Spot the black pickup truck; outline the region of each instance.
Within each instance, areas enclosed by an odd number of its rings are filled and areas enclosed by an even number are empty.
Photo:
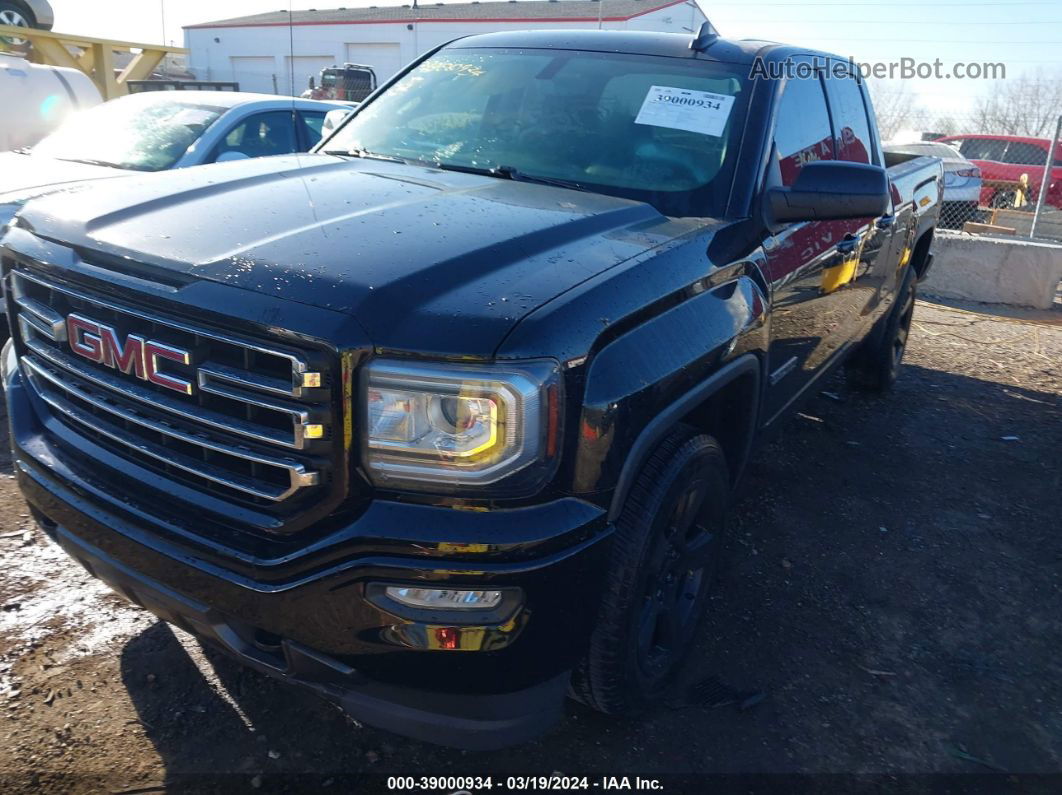
[[[766,42],[721,40],[709,29],[696,37],[628,32],[528,32],[466,37],[422,57],[376,92],[313,154],[275,157],[92,184],[33,200],[11,222],[0,247],[12,335],[2,357],[17,480],[42,530],[92,573],[137,604],[268,674],[313,690],[369,724],[457,747],[496,747],[532,737],[557,719],[566,693],[607,713],[637,713],[663,696],[696,633],[724,529],[728,498],[758,437],[838,364],[860,385],[882,391],[897,377],[919,278],[926,273],[942,185],[940,162],[925,157],[886,168],[867,91],[839,58]],[[793,68],[793,76],[753,76],[763,66]]]

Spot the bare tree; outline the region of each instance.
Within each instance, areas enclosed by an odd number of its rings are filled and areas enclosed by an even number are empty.
[[[1001,80],[994,83],[977,103],[973,118],[975,131],[988,134],[1000,134],[1019,135],[1044,138],[1050,135],[1062,110],[1062,70],[1050,73],[1039,67],[1035,72],[1013,79]]]
[[[946,136],[955,135],[964,132],[963,126],[958,123],[956,119],[951,116],[944,115],[935,117],[928,127],[934,132],[942,136]]]
[[[903,130],[917,130],[920,113],[918,108],[916,96],[912,93],[905,82],[873,80],[868,82],[868,87],[874,107],[880,133],[882,140],[889,141]]]

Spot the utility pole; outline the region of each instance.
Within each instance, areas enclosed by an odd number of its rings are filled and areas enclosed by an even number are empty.
[[[1041,185],[1038,193],[1035,211],[1030,231],[1030,238],[1035,237],[1036,229],[1042,210],[1046,195],[1049,190],[1059,138],[1062,134],[1062,115],[1060,115],[1056,126],[1056,130],[1050,144]]]

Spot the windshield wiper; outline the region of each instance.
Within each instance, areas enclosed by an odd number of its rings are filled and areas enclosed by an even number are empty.
[[[468,173],[517,181],[548,185],[593,193],[592,189],[576,181],[527,174],[512,166],[502,165],[495,167],[480,167],[446,163],[438,161],[407,158],[377,153],[358,148],[344,150],[323,150],[324,154],[338,155],[380,160],[462,173]]]
[[[516,181],[549,185],[587,192],[592,192],[591,189],[581,183],[560,178],[545,177],[527,174],[512,166],[505,165],[489,168],[440,163],[436,162],[429,165],[437,169],[477,174]]]
[[[494,175],[516,181],[534,183],[566,188],[587,192],[592,190],[581,183],[567,179],[532,175],[524,173],[512,166],[502,165],[491,170]]]
[[[106,161],[93,159],[65,158],[56,158],[68,162],[72,162],[90,165],[107,167],[122,170],[142,170],[135,167],[125,166]]]
[[[370,159],[391,162],[403,163],[407,162],[404,158],[372,152],[365,149],[355,147],[355,148],[339,150],[323,150],[322,154],[355,157],[365,159]]]

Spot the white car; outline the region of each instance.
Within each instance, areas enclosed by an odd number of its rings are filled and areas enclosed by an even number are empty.
[[[944,175],[944,192],[940,223],[942,228],[961,228],[966,221],[976,219],[982,184],[982,180],[980,168],[961,154],[956,148],[944,143],[920,142],[885,144],[883,150],[890,153],[937,157],[943,161]]]
[[[32,147],[0,154],[0,204],[11,201],[17,195],[29,198],[66,183],[172,169],[237,159],[307,151],[321,139],[325,117],[330,110],[350,108],[342,103],[249,93],[218,91],[159,91],[127,95],[71,116],[63,125]],[[0,226],[5,221],[0,209]]]

